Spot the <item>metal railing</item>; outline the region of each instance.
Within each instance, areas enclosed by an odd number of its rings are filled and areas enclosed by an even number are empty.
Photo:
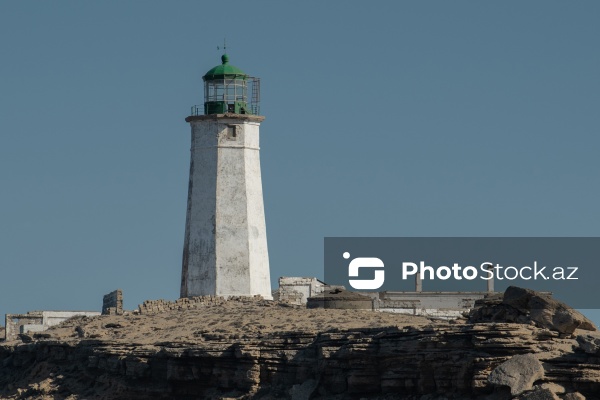
[[[250,112],[255,115],[260,115],[260,78],[254,77],[249,77],[251,85],[251,93],[250,108]]]
[[[193,116],[200,116],[204,115],[204,106],[202,105],[193,105],[195,106],[191,106],[191,111],[190,115]],[[260,115],[260,105],[258,104],[250,104],[250,110],[249,110],[252,115]]]
[[[199,116],[204,115],[204,106],[196,105],[195,105],[191,107],[191,116]]]

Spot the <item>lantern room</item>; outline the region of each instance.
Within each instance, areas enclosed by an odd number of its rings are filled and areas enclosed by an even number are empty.
[[[259,79],[250,77],[238,68],[229,64],[229,58],[225,53],[221,58],[222,64],[215,67],[210,70],[203,76],[204,84],[204,114],[223,114],[227,113],[242,114],[258,114]],[[251,104],[249,108],[248,101],[248,91],[250,85],[252,92]]]

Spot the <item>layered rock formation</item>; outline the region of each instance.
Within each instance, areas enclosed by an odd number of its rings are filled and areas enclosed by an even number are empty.
[[[558,332],[572,334],[576,329],[589,330],[596,330],[594,324],[579,312],[567,305],[552,298],[551,296],[528,289],[511,286],[502,294],[497,294],[476,302],[476,307],[470,314],[470,322],[477,322],[500,321],[509,322],[532,323],[537,326],[547,328]]]
[[[597,398],[600,391],[600,337],[595,332],[578,330],[568,333],[550,329],[535,321],[526,307],[513,313],[522,323],[497,321],[481,322],[457,321],[453,323],[428,321],[422,318],[354,310],[308,310],[260,300],[219,302],[196,309],[165,312],[152,315],[107,316],[75,319],[54,330],[32,336],[30,343],[11,342],[0,346],[0,397],[4,399],[219,399],[231,398],[284,399],[460,399],[478,398],[505,399]],[[497,300],[479,306],[489,310],[502,304],[505,313],[512,307]],[[489,313],[476,310],[473,318],[481,320]],[[595,328],[581,323],[578,328]]]

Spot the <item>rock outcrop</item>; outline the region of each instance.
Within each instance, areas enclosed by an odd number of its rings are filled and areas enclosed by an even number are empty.
[[[524,323],[533,323],[537,326],[566,334],[571,334],[577,329],[595,331],[596,327],[589,319],[571,307],[545,294],[528,289],[511,286],[502,294],[497,294],[489,298],[477,301],[475,309],[470,313],[470,322],[489,322],[498,321]]]
[[[573,333],[575,329],[596,330],[594,324],[579,312],[567,305],[554,299],[549,296],[527,289],[511,286],[505,291],[503,299],[503,304],[513,307],[524,314],[528,313],[532,321],[543,327],[563,333]]]
[[[0,399],[281,399],[529,399],[596,399],[600,390],[600,357],[583,330],[568,334],[530,323],[500,322],[428,322],[423,318],[350,310],[301,309],[265,302],[235,304],[221,303],[201,309],[172,311],[147,315],[106,316],[76,319],[42,336],[33,335],[31,343],[12,342],[0,345]],[[272,319],[302,321],[305,327],[279,331],[268,329]],[[155,327],[155,332],[136,336],[128,330]],[[225,329],[216,320],[231,320],[232,329]],[[180,326],[191,333],[166,332]],[[256,323],[263,328],[250,329]]]

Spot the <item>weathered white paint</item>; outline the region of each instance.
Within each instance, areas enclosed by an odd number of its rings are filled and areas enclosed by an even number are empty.
[[[259,126],[264,117],[232,114],[187,117],[191,127],[192,138],[189,189],[182,269],[181,297],[208,295],[231,296],[248,296],[259,295],[271,300],[271,289],[259,152]]]
[[[47,329],[43,325],[39,324],[25,324],[20,327],[20,333],[37,332],[41,332]]]
[[[101,312],[91,311],[42,311],[43,320],[43,324],[45,328],[57,325],[66,320],[73,317],[78,316],[87,316],[89,317],[101,315]]]

